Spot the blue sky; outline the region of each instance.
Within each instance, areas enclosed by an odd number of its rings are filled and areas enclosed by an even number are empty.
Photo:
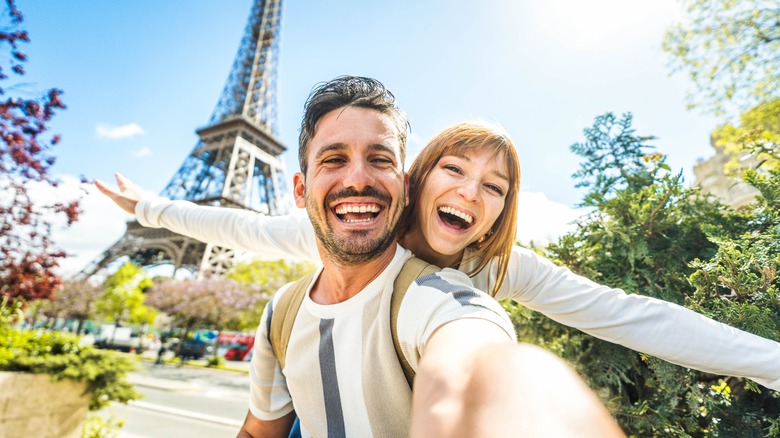
[[[568,146],[582,140],[582,131],[602,112],[632,112],[638,134],[659,136],[655,144],[675,170],[682,170],[690,183],[695,160],[713,155],[708,138],[717,120],[686,110],[684,96],[690,85],[682,75],[669,76],[660,43],[665,29],[680,17],[676,0],[637,1],[625,0],[487,0],[476,3],[458,0],[372,2],[354,1],[288,2],[283,7],[278,103],[280,140],[290,149],[285,155],[290,180],[296,168],[295,147],[303,103],[313,84],[344,74],[367,75],[383,81],[396,95],[412,121],[411,155],[438,131],[458,121],[481,118],[501,123],[514,138],[523,167],[520,230],[521,239],[543,239],[560,232],[576,213],[572,209],[583,195],[570,178],[580,162]],[[56,115],[50,128],[64,137],[55,151],[58,161],[55,170],[67,183],[79,175],[113,182],[113,172],[118,170],[154,194],[163,188],[198,140],[194,130],[206,125],[229,72],[249,14],[251,0],[189,0],[185,2],[140,0],[129,2],[84,0],[52,1],[17,0],[31,38],[24,90],[62,89],[68,109]],[[84,201],[84,221],[71,231],[57,233],[62,247],[79,256],[66,264],[66,270],[78,269],[121,236],[127,216],[90,191]]]

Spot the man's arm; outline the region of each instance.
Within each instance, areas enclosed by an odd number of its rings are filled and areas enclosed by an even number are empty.
[[[289,434],[296,416],[294,411],[293,411],[273,421],[265,421],[257,418],[248,411],[245,421],[237,435],[237,438],[252,438],[267,437],[272,438],[276,437],[283,438],[287,438]]]
[[[624,437],[623,433],[598,399],[573,370],[555,356],[537,347],[525,344],[516,344],[508,338],[505,331],[490,321],[469,318],[455,320],[440,327],[432,334],[423,351],[414,385],[411,437],[440,436],[449,437],[492,436],[535,436]]]

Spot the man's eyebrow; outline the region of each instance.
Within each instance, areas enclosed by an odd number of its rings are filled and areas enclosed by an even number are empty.
[[[378,151],[387,152],[395,156],[399,151],[395,150],[392,148],[384,144],[378,143],[374,144],[369,145],[369,149],[373,151]]]
[[[344,150],[347,148],[347,145],[343,143],[335,143],[323,147],[319,150],[315,156],[315,160],[319,159],[322,155],[336,151],[336,152]],[[374,151],[386,152],[396,156],[398,152],[394,149],[386,145],[379,143],[368,145],[369,150]]]
[[[314,158],[315,158],[315,160],[319,159],[322,155],[335,151],[340,151],[346,149],[346,145],[343,143],[335,143],[330,145],[322,147],[316,154]]]

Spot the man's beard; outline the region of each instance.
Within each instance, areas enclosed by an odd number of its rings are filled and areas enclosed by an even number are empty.
[[[327,205],[340,198],[364,196],[368,196],[384,200],[388,205],[392,205],[390,196],[373,188],[369,187],[360,192],[350,188],[327,196],[324,201],[324,205],[319,208],[308,194],[305,198],[308,212],[316,235],[329,256],[338,264],[347,265],[361,265],[374,259],[384,252],[395,241],[404,205],[403,199],[397,203],[393,211],[388,213],[388,229],[378,237],[371,239],[366,238],[369,230],[358,230],[345,237],[338,237],[330,224]],[[323,213],[321,221],[312,216],[312,212]]]

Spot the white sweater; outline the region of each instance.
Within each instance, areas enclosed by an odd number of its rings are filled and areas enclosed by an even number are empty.
[[[766,387],[780,391],[780,344],[718,322],[676,304],[599,285],[562,267],[527,249],[514,247],[511,255],[507,275],[495,299],[511,299],[558,322],[578,329],[598,338],[687,367],[714,374],[747,377]],[[319,261],[315,235],[307,216],[265,216],[250,211],[215,207],[203,207],[184,201],[172,201],[162,198],[141,200],[135,208],[138,222],[147,227],[163,228],[207,242],[272,258],[291,257]],[[490,291],[495,283],[497,263],[493,262],[471,279],[477,289]],[[468,273],[476,262],[461,263],[460,270]]]

